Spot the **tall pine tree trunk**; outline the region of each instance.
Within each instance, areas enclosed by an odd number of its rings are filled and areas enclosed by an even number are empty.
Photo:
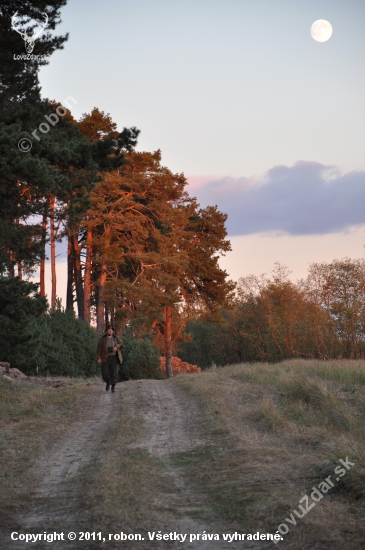
[[[73,249],[70,234],[68,234],[67,260],[67,282],[66,305],[66,310],[72,311],[73,307],[73,276],[74,268],[73,253]]]
[[[98,290],[97,315],[97,332],[100,337],[103,333],[105,306],[104,291],[107,278],[107,266],[106,255],[104,251],[104,256],[101,268]],[[104,238],[105,239],[104,246],[105,251],[109,248],[110,232],[110,227],[107,226],[105,229]]]
[[[9,276],[10,278],[14,278],[15,277],[14,260],[14,254],[12,249],[10,249],[9,252]]]
[[[45,261],[46,253],[45,249],[46,245],[47,220],[47,205],[46,203],[44,210],[42,221],[42,231],[41,235],[42,249],[42,253],[40,267],[40,296],[45,296]]]
[[[17,258],[16,265],[17,263],[17,275],[20,280],[22,280],[22,266],[21,259]],[[19,218],[16,219],[16,223],[19,227]],[[15,259],[13,259],[14,263],[14,272],[15,270]],[[15,273],[14,274],[15,276]]]
[[[87,232],[86,251],[85,267],[84,278],[84,321],[90,325],[91,319],[91,263],[92,241],[92,230],[88,228]]]
[[[109,310],[108,306],[104,303],[104,312],[105,320],[104,318],[105,326],[106,327],[110,324],[109,317]]]
[[[56,278],[56,243],[55,218],[55,197],[52,195],[50,199],[50,229],[51,251],[51,282],[52,286],[51,293],[51,310],[55,312],[56,306],[56,287],[57,283]]]
[[[84,318],[84,293],[82,276],[81,257],[81,248],[78,243],[78,234],[77,230],[71,233],[71,240],[73,248],[74,268],[74,275],[76,294],[77,303],[78,309],[78,316],[82,321]]]
[[[100,337],[103,333],[104,321],[105,304],[104,301],[104,290],[106,281],[107,273],[107,268],[106,264],[102,264],[101,269],[101,273],[99,283],[98,293],[97,312],[97,332]]]
[[[172,309],[171,305],[166,307],[165,314],[165,350],[166,370],[166,374],[167,378],[173,377],[172,362]]]

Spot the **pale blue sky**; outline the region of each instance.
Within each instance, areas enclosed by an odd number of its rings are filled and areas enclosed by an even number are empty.
[[[77,118],[95,106],[111,114],[119,128],[136,126],[141,129],[138,150],[162,150],[162,162],[174,172],[184,172],[192,184],[191,191],[204,204],[216,204],[229,215],[228,225],[234,250],[226,256],[223,265],[233,277],[271,270],[276,259],[293,269],[293,278],[303,275],[309,263],[344,256],[363,257],[365,218],[359,207],[365,200],[365,71],[365,0],[132,0],[70,0],[62,12],[63,23],[57,32],[70,32],[70,38],[63,51],[57,52],[40,74],[43,96],[60,101],[71,95],[78,103],[72,111]],[[333,34],[329,41],[319,44],[310,37],[310,27],[316,19],[326,19],[332,24]]]
[[[110,113],[120,127],[135,125],[141,129],[140,148],[150,150],[161,148],[164,162],[173,170],[190,175],[232,176],[239,177],[262,173],[278,164],[292,165],[299,160],[315,161],[324,164],[333,164],[345,170],[364,169],[365,115],[364,105],[365,89],[365,2],[360,0],[110,0],[70,0],[62,12],[63,24],[61,30],[70,32],[70,38],[64,49],[54,55],[49,66],[40,71],[44,97],[61,100],[71,95],[79,102],[73,112],[78,116],[96,106]],[[310,36],[310,25],[317,19],[328,19],[334,28],[329,42],[317,43]]]

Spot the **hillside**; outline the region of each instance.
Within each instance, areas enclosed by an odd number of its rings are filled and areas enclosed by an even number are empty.
[[[116,394],[106,393],[100,380],[64,379],[34,383],[29,381],[0,379],[0,416],[2,472],[0,483],[2,519],[0,548],[27,549],[30,543],[10,539],[10,533],[69,533],[101,533],[105,541],[52,541],[52,548],[154,548],[214,549],[237,548],[296,550],[319,549],[357,550],[364,545],[365,454],[364,433],[365,362],[355,361],[314,362],[297,360],[273,365],[239,365],[192,374],[183,374],[173,379],[129,381],[118,385]],[[261,540],[229,541],[235,534],[275,533],[279,529],[283,537],[278,544]],[[121,533],[139,535],[145,540],[116,540]],[[50,548],[49,542],[38,540],[34,548]],[[159,531],[167,540],[157,540]],[[303,514],[299,502],[309,510]],[[187,534],[183,542],[176,536]]]

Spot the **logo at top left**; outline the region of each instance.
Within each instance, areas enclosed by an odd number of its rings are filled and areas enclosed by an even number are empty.
[[[40,36],[47,26],[48,22],[48,17],[46,13],[44,17],[45,21],[43,23],[39,23],[35,28],[22,30],[17,26],[18,12],[15,12],[11,19],[11,28],[20,34],[20,35],[25,42],[25,48],[27,53],[30,54],[33,52],[35,40]],[[31,35],[28,35],[28,31],[32,33]]]

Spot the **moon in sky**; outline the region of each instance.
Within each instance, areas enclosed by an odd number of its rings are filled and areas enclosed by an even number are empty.
[[[332,27],[331,25],[328,21],[324,20],[317,20],[312,24],[310,32],[313,39],[319,42],[324,42],[328,40],[331,36],[332,34]]]

